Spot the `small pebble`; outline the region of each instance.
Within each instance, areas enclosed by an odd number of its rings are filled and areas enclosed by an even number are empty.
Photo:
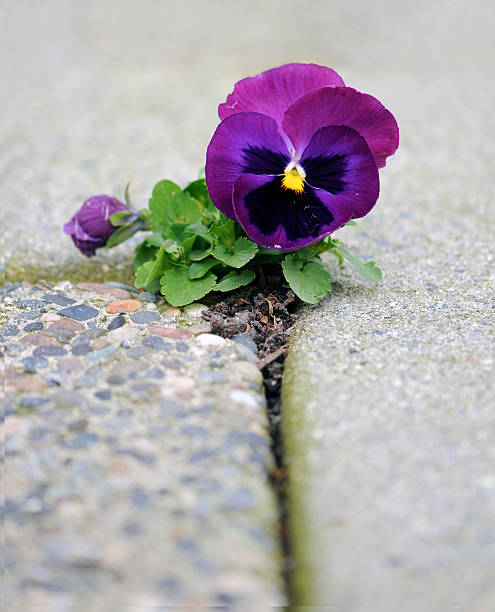
[[[176,307],[171,307],[163,310],[161,314],[165,318],[171,318],[171,319],[179,317],[182,314],[180,309]]]
[[[42,314],[40,310],[30,310],[32,311],[27,311],[19,314],[18,317],[21,320],[30,320],[39,318]]]
[[[227,343],[225,339],[219,336],[211,334],[199,334],[196,339],[199,344],[204,347],[219,347],[223,346]]]
[[[53,338],[49,336],[44,333],[32,333],[22,338],[23,340],[33,345],[39,346],[54,345],[58,342]]]
[[[244,346],[256,354],[258,350],[256,344],[253,339],[249,334],[245,333],[239,333],[232,336],[232,340]]]
[[[113,330],[117,329],[121,327],[125,324],[125,318],[123,315],[119,315],[113,319],[112,320],[108,325],[107,328],[109,330]]]
[[[40,356],[32,356],[24,358],[21,362],[24,366],[25,371],[30,372],[35,372],[40,369],[47,367],[48,363],[47,358]]]
[[[150,347],[156,350],[170,350],[171,348],[170,344],[166,344],[162,337],[152,335],[147,337],[143,341],[143,345]]]
[[[24,397],[20,400],[19,405],[23,407],[31,408],[35,408],[40,406],[48,402],[49,401],[45,398],[41,397],[35,397],[31,396],[31,397],[27,396],[29,397]]]
[[[77,284],[77,288],[81,289],[94,292],[101,295],[108,295],[117,298],[122,299],[126,299],[130,297],[130,293],[125,289],[106,284],[98,283],[86,282],[82,282]]]
[[[78,331],[82,331],[86,328],[82,324],[76,321],[68,319],[64,319],[53,313],[45,313],[57,317],[48,329],[51,330],[65,329],[69,329],[76,332]]]
[[[140,290],[134,287],[124,283],[116,281],[105,281],[103,285],[118,288],[129,291],[130,292],[136,293],[140,293]]]
[[[93,341],[91,345],[92,349],[96,351],[97,350],[104,348],[110,345],[109,341],[104,337],[100,337]]]
[[[152,351],[152,349],[146,346],[138,346],[136,347],[132,347],[127,350],[127,355],[133,359],[138,359],[145,356],[149,355]]]
[[[158,301],[158,297],[154,294],[149,292],[143,291],[144,292],[140,292],[139,296],[140,300],[146,302],[151,303],[155,303]]]
[[[34,299],[31,300],[27,299],[25,300],[20,300],[17,305],[21,308],[25,309],[30,308],[38,309],[43,308],[47,305],[46,304],[44,300]]]
[[[62,295],[56,294],[45,294],[43,297],[46,302],[52,303],[56,304],[60,306],[68,306],[75,303],[77,301]]]
[[[80,304],[80,305],[71,306],[60,310],[57,314],[79,321],[85,321],[91,319],[95,317],[99,314],[98,310],[92,307],[85,305]]]
[[[18,334],[20,330],[16,326],[7,324],[9,325],[5,325],[5,326],[2,331],[3,335],[8,336],[13,336]]]
[[[67,354],[67,351],[62,347],[54,345],[47,345],[45,346],[39,346],[33,351],[33,356],[37,357],[58,356],[62,356]]]
[[[43,323],[39,322],[33,322],[24,326],[23,331],[35,331],[43,329]]]
[[[109,400],[111,397],[111,391],[109,390],[101,390],[94,393],[95,398],[96,397],[103,400]]]
[[[202,312],[209,309],[206,305],[199,303],[194,303],[188,305],[183,308],[183,313],[189,317],[200,317]]]
[[[198,335],[199,334],[211,333],[212,329],[212,327],[210,323],[203,323],[205,324],[200,324],[188,327],[188,331],[192,334]]]
[[[151,378],[161,379],[165,376],[164,371],[159,368],[152,368],[152,369],[148,371],[146,375]]]
[[[174,339],[181,339],[181,340],[189,338],[192,335],[190,331],[183,329],[172,328],[158,327],[152,327],[153,334]]]
[[[142,304],[140,301],[133,299],[124,300],[113,302],[106,309],[109,314],[126,313],[136,312],[142,308]]]
[[[93,433],[84,432],[76,435],[68,442],[64,444],[70,448],[81,449],[87,448],[88,445],[93,444],[99,441],[99,436]]]
[[[74,343],[71,350],[73,355],[78,356],[86,355],[88,353],[92,351],[92,349],[88,342],[85,342]]]
[[[84,359],[87,363],[94,362],[102,361],[106,359],[112,355],[117,349],[117,347],[109,346],[98,350],[97,350],[87,354]]]
[[[61,371],[68,372],[76,371],[82,367],[82,362],[74,357],[63,357],[58,360],[58,367]]]
[[[161,320],[160,319],[160,315],[157,312],[145,310],[138,311],[131,315],[131,319],[133,323],[140,324],[146,324]]]

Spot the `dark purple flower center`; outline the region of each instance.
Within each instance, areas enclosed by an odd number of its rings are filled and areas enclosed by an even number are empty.
[[[273,180],[250,192],[244,198],[244,202],[249,214],[251,223],[255,225],[264,233],[268,235],[273,233],[282,224],[289,239],[294,240],[301,238],[314,237],[318,236],[322,226],[330,224],[333,220],[333,215],[320,201],[313,190],[309,185],[305,185],[304,191],[300,193],[282,187],[282,177],[276,176]]]
[[[244,196],[244,203],[248,212],[250,223],[256,226],[265,235],[273,234],[279,226],[283,226],[288,239],[294,241],[303,238],[316,238],[321,232],[322,227],[331,224],[334,219],[333,214],[323,204],[318,197],[316,189],[322,189],[334,195],[341,193],[345,189],[346,183],[344,179],[347,167],[347,155],[320,156],[303,158],[296,164],[289,156],[261,147],[250,147],[243,150],[244,172],[249,174],[264,175],[274,175],[273,180],[251,191]]]
[[[266,148],[252,146],[246,149],[243,149],[244,171],[246,173],[260,175],[276,175],[283,174],[285,168],[290,161],[290,157],[281,153],[272,151]]]

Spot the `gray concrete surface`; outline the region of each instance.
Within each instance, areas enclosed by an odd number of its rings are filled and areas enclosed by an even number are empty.
[[[266,481],[272,462],[261,377],[254,354],[244,346],[208,333],[198,318],[168,307],[164,301],[145,301],[146,294],[133,297],[133,312],[110,314],[125,309],[126,290],[100,285],[76,287],[66,281],[53,286],[8,286],[3,294],[0,332],[4,421],[0,426],[5,455],[3,482],[5,496],[3,610],[143,610],[185,606],[196,610],[215,605],[258,610],[285,602],[281,583],[276,500]]]
[[[436,612],[440,610],[492,611],[495,600],[495,224],[494,184],[495,133],[492,111],[495,89],[490,66],[493,11],[487,12],[488,3],[465,4],[434,5],[411,20],[397,54],[410,54],[400,75],[392,71],[384,54],[379,83],[391,110],[396,114],[402,134],[399,151],[382,172],[382,193],[375,210],[356,228],[346,228],[340,236],[365,259],[373,257],[383,269],[384,281],[376,287],[329,263],[336,280],[334,292],[318,307],[305,309],[286,364],[283,392],[283,427],[290,474],[289,506],[296,564],[293,581],[297,602],[350,612]],[[431,64],[425,68],[420,59],[427,48],[431,53]],[[446,19],[449,29],[436,31]]]

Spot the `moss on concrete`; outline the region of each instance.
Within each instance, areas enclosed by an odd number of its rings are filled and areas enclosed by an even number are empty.
[[[107,258],[103,260],[98,257],[88,259],[82,258],[70,259],[59,263],[51,261],[27,262],[23,259],[10,260],[0,274],[0,285],[9,282],[18,282],[27,281],[33,283],[41,281],[52,282],[58,282],[64,280],[75,282],[89,281],[93,282],[118,281],[134,286],[134,277],[130,257],[123,260],[113,261]]]
[[[301,437],[297,434],[307,427],[307,417],[302,414],[307,403],[308,390],[297,384],[295,372],[299,381],[305,368],[305,363],[296,350],[290,350],[284,365],[284,377],[281,395],[282,415],[282,429],[284,444],[284,449],[286,460],[290,466],[287,488],[287,498],[290,502],[289,523],[290,542],[292,558],[296,560],[289,579],[291,607],[308,606],[313,604],[312,597],[313,590],[312,580],[310,543],[306,535],[305,507],[302,501],[306,499],[305,482],[305,467],[301,460],[308,449],[299,448]],[[292,346],[299,332],[293,334],[291,341]],[[291,460],[293,456],[298,456],[298,461],[292,464]]]

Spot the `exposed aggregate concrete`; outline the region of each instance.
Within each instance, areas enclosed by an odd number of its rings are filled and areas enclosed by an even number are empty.
[[[5,445],[5,601],[11,609],[58,609],[62,608],[103,609],[130,607],[232,605],[256,609],[281,603],[276,504],[266,478],[272,466],[261,377],[254,354],[240,344],[206,333],[195,335],[200,319],[179,313],[162,302],[142,302],[135,296],[140,309],[130,314],[107,314],[116,296],[108,294],[106,286],[94,285],[87,292],[66,281],[54,286],[7,285],[3,293],[1,328],[5,419],[1,427]]]

